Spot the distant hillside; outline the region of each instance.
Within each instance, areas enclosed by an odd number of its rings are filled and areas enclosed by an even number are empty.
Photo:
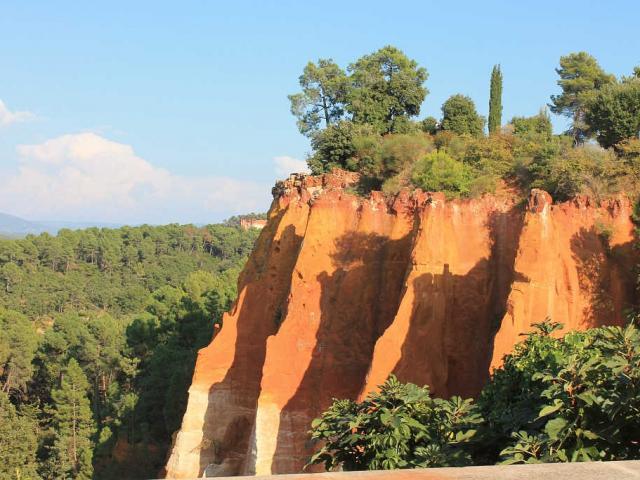
[[[65,228],[75,230],[79,230],[93,227],[104,228],[120,228],[124,224],[103,222],[85,222],[63,221],[39,221],[35,222],[42,227],[44,232],[46,231],[52,234],[56,234],[61,229]]]
[[[7,236],[20,236],[32,233],[36,234],[45,231],[44,226],[35,222],[28,221],[18,217],[0,212],[0,235]]]
[[[56,234],[61,228],[78,229],[82,229],[92,227],[101,227],[116,228],[122,225],[97,222],[78,222],[56,221],[29,221],[16,216],[4,213],[0,213],[0,237],[21,237],[28,234],[39,234],[45,232],[52,234]]]

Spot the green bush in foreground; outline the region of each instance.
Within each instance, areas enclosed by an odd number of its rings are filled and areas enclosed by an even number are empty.
[[[470,465],[640,459],[640,332],[636,326],[595,328],[584,332],[570,332],[560,339],[550,335],[562,325],[544,321],[505,357],[503,366],[495,371],[476,402],[455,397],[447,400],[430,397],[428,388],[399,382],[393,377],[363,401],[338,400],[312,424],[311,438],[322,442],[322,446],[309,462],[322,463],[329,469],[360,470]]]
[[[385,469],[467,465],[471,463],[471,451],[466,448],[475,434],[477,426],[482,419],[470,401],[455,397],[449,400],[430,397],[428,387],[419,387],[410,383],[402,384],[392,375],[381,388],[380,393],[371,395],[360,404],[349,400],[337,400],[327,412],[313,422],[312,438],[327,441],[326,445],[311,458],[311,463],[324,463],[328,470],[341,466],[346,470]]]

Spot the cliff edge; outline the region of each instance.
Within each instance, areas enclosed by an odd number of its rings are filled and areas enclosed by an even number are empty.
[[[565,324],[565,330],[623,324],[625,311],[635,303],[635,254],[630,201],[623,195],[600,202],[584,197],[556,205],[545,191],[533,190],[525,206],[512,197],[487,195],[476,199],[447,201],[442,194],[404,191],[391,197],[375,191],[365,198],[349,192],[357,178],[354,174],[338,171],[320,176],[294,175],[276,185],[268,221],[239,280],[238,299],[209,346],[199,351],[187,408],[166,468],[167,478],[300,472],[313,450],[306,435],[311,421],[330,405],[333,398],[362,398],[394,372],[400,380],[429,385],[434,395],[477,395],[491,370],[532,325],[548,317]]]

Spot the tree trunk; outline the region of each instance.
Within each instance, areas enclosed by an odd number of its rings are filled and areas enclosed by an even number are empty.
[[[325,121],[327,128],[330,124],[330,120],[328,108],[326,98],[326,97],[321,91],[323,108],[325,119]]]
[[[72,456],[74,464],[74,471],[78,472],[77,471],[77,431],[76,433],[77,427],[77,418],[76,407],[76,403],[74,400],[73,404],[72,427]]]
[[[12,370],[10,367],[8,373],[5,383],[2,387],[2,391],[8,394],[10,382],[12,374]]]

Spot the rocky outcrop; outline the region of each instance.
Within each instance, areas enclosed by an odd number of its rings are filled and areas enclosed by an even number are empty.
[[[389,198],[376,191],[365,199],[349,192],[358,177],[345,171],[321,176],[296,175],[276,185],[269,219],[240,278],[238,300],[209,346],[199,352],[186,412],[167,465],[167,478],[300,472],[311,452],[307,434],[311,420],[330,405],[332,398],[356,398],[364,396],[394,372],[401,380],[429,385],[437,396],[477,394],[490,371],[532,325],[549,317],[573,328],[623,323],[625,310],[634,302],[632,227],[629,201],[622,196],[597,204],[586,197],[554,206],[548,193],[534,189],[525,207],[509,196],[485,196],[479,199],[447,201],[442,194],[402,192]]]
[[[534,190],[531,196],[536,198],[533,209],[531,202],[518,243],[518,250],[513,268],[514,276],[507,302],[507,308],[493,342],[492,366],[499,365],[503,356],[511,350],[520,333],[529,331],[532,324],[548,318],[564,323],[565,330],[582,329],[610,324],[619,325],[624,323],[626,313],[634,304],[636,256],[633,251],[634,229],[631,220],[631,203],[622,195],[596,204],[588,197],[579,197],[569,202],[553,206],[548,193]]]

